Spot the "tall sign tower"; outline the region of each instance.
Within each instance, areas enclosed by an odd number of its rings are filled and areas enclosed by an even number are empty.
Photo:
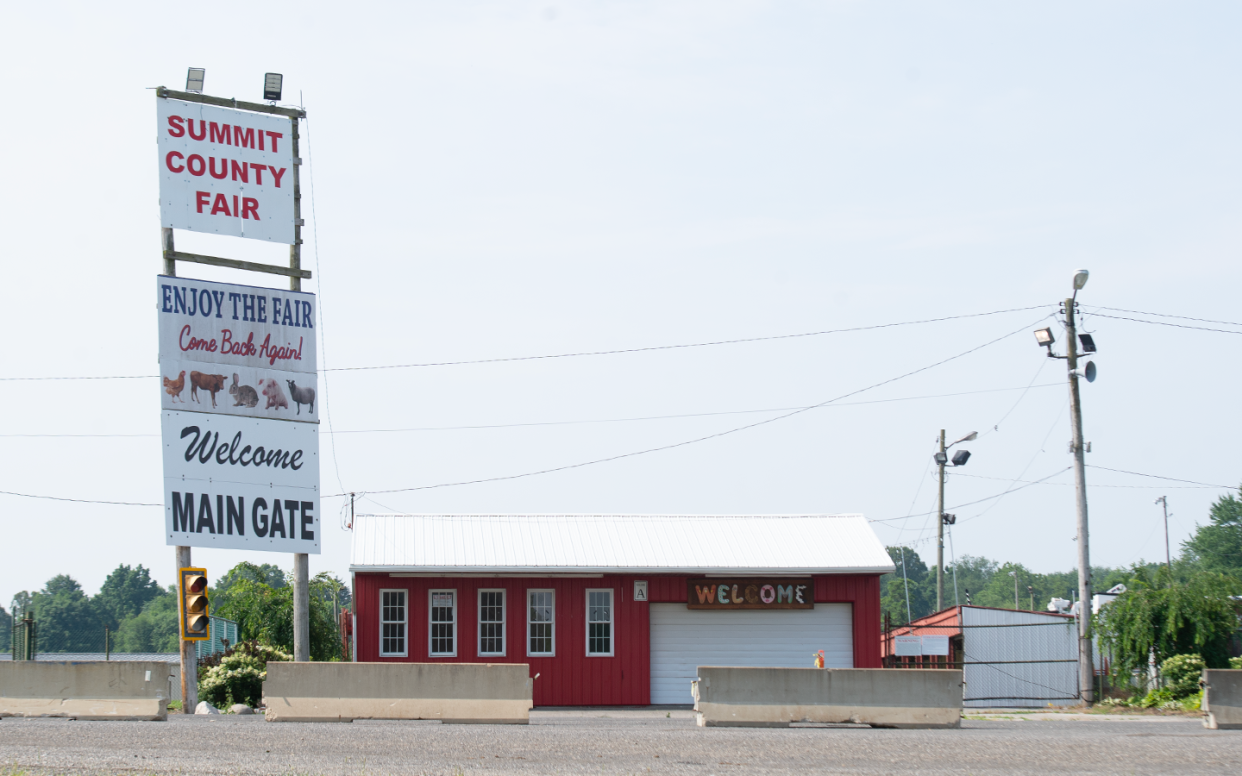
[[[294,554],[294,660],[309,660],[308,556],[321,550],[316,326],[316,298],[299,287],[312,274],[301,268],[299,121],[306,117],[304,109],[279,107],[281,76],[266,74],[263,104],[202,95],[203,70],[191,69],[185,92],[156,88],[160,208],[163,273],[157,277],[155,302],[158,316],[166,544],[176,547],[178,569],[192,567],[191,547],[217,547]],[[289,244],[288,267],[176,251],[175,229]],[[289,289],[209,282],[177,277],[177,262],[209,265],[289,277]],[[181,641],[183,710],[192,713],[197,697],[194,643]]]

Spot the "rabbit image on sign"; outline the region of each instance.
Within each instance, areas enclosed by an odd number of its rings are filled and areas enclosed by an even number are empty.
[[[163,382],[165,392],[171,397],[170,402],[175,402],[179,397],[184,404],[184,400],[180,395],[185,385],[185,377],[186,373],[183,369],[176,380],[164,377]]]
[[[232,377],[232,383],[229,389],[229,394],[235,398],[235,407],[246,407],[253,408],[258,404],[259,398],[258,394],[254,387],[243,385],[239,385],[239,376],[235,372]]]
[[[265,409],[282,408],[287,409],[288,405],[288,401],[284,394],[283,390],[275,379],[268,378],[259,380],[258,385],[262,394],[267,400]]]
[[[309,411],[313,413],[316,394],[315,389],[307,387],[300,388],[296,386],[295,381],[291,380],[286,380],[288,385],[291,397],[297,406],[297,414],[300,414],[300,408],[303,403],[309,405]]]

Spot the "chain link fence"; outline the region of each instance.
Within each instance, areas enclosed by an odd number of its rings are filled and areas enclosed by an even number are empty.
[[[149,645],[153,643],[164,649],[134,648],[107,626],[80,628],[58,628],[39,621],[37,614],[31,618],[5,618],[0,629],[0,660],[120,660],[151,659],[162,660],[178,656],[176,630],[143,640]],[[211,639],[196,642],[199,658],[223,652],[239,639],[237,622],[211,616]]]

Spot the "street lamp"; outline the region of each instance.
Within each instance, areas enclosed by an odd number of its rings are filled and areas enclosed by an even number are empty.
[[[949,461],[947,451],[959,443],[977,440],[978,436],[977,432],[973,431],[952,443],[947,445],[945,431],[941,429],[939,439],[940,450],[933,456],[938,467],[939,485],[938,506],[937,585],[937,611],[943,610],[944,564],[944,526],[956,524],[956,516],[946,514],[944,504],[945,468]],[[969,450],[957,450],[952,459],[952,466],[956,467],[965,465],[971,455]]]
[[[1079,633],[1078,655],[1080,692],[1083,703],[1092,704],[1094,695],[1094,674],[1090,614],[1085,608],[1091,597],[1088,518],[1081,406],[1079,388],[1079,377],[1093,383],[1097,374],[1094,362],[1088,361],[1082,371],[1078,370],[1078,362],[1080,338],[1084,353],[1095,353],[1095,344],[1090,334],[1081,338],[1077,335],[1075,318],[1077,293],[1088,283],[1089,271],[1080,268],[1073,276],[1073,295],[1062,303],[1066,332],[1066,354],[1060,357],[1052,351],[1053,338],[1050,327],[1035,332],[1037,343],[1046,348],[1048,357],[1066,359],[1070,393],[1072,437],[1071,448],[1074,458],[1076,497],[1079,600],[1084,603],[1078,619]]]

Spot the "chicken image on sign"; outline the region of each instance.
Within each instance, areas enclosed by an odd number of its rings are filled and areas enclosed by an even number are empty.
[[[157,278],[156,307],[159,321],[161,409],[224,414],[315,423],[319,422],[315,325],[316,303],[314,294],[162,276]]]
[[[157,120],[161,222],[164,227],[256,239],[288,244],[294,244],[294,179],[290,120],[268,115],[165,98],[157,99]]]
[[[232,417],[223,415],[166,411],[161,413],[165,501],[165,535],[167,545],[320,554],[321,541],[318,425]]]

